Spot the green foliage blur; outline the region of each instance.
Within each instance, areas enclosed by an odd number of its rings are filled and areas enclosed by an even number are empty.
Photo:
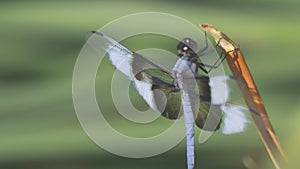
[[[269,115],[276,131],[290,160],[292,168],[299,168],[298,153],[300,149],[300,114],[300,100],[299,51],[300,31],[299,12],[300,0],[273,0],[251,1],[247,0],[211,1],[119,1],[0,1],[0,169],[11,169],[123,169],[186,168],[184,139],[178,146],[165,153],[154,157],[142,159],[134,159],[119,157],[109,153],[100,148],[90,140],[81,127],[73,107],[72,96],[72,75],[77,56],[84,44],[89,31],[98,29],[110,21],[129,14],[140,12],[161,12],[173,14],[186,19],[196,25],[200,23],[211,23],[234,40],[239,43],[265,103]],[[231,136],[226,136],[216,133],[206,144],[196,145],[196,168],[208,169],[225,168],[238,169],[247,167],[242,163],[251,158],[259,168],[274,168],[254,127],[250,127],[249,131]],[[126,131],[132,129],[121,123],[114,123],[117,128]],[[107,101],[105,109],[115,111],[111,102]],[[109,86],[97,87],[98,92],[109,90]],[[113,71],[112,66],[107,66],[107,71]],[[161,128],[159,126],[153,126],[153,130]],[[143,128],[133,132],[143,132]],[[145,129],[152,131],[152,127]]]

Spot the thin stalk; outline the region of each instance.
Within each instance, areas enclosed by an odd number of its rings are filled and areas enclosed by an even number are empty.
[[[271,159],[274,165],[277,169],[281,169],[283,164],[286,162],[286,158],[275,132],[269,119],[261,97],[255,84],[251,74],[249,70],[239,46],[226,35],[215,28],[211,25],[207,24],[201,24],[199,27],[208,33],[213,36],[216,42],[222,50],[223,54],[227,55],[226,58],[228,64],[234,77],[236,78],[238,85],[242,93],[246,103],[249,108],[259,114],[251,113],[252,117],[257,129],[260,136]]]

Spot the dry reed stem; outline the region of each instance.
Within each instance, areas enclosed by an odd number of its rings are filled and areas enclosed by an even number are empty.
[[[258,113],[260,114],[258,116],[254,113],[251,114],[257,128],[259,134],[273,163],[276,168],[280,169],[282,164],[286,162],[286,158],[284,154],[279,141],[275,133],[266,111],[262,100],[260,96],[251,74],[245,61],[242,53],[237,44],[233,41],[226,35],[215,28],[211,25],[207,24],[201,24],[199,27],[214,37],[215,41],[219,44],[224,54],[228,54],[226,57],[227,62],[231,70],[233,75],[237,80],[238,85],[242,93],[246,103],[248,107]]]

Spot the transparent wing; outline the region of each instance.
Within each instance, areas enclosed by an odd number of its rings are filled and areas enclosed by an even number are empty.
[[[141,55],[130,50],[110,37],[99,32],[93,32],[97,42],[97,46],[93,46],[96,48],[101,48],[105,50],[108,54],[111,62],[115,67],[128,77],[133,82],[136,89],[150,107],[154,110],[159,112],[167,118],[172,119],[178,119],[181,115],[181,98],[179,90],[175,86],[173,77],[171,76],[169,72],[162,67],[157,65]]]
[[[228,76],[217,76],[213,77],[210,77],[209,85],[211,90],[211,106],[209,106],[209,103],[204,103],[200,101],[200,104],[205,104],[200,106],[200,109],[196,121],[197,126],[201,128],[202,127],[204,132],[201,132],[199,136],[199,143],[205,143],[209,137],[219,128],[221,133],[226,135],[238,133],[245,131],[248,127],[250,122],[250,116],[252,112],[257,115],[259,114],[249,109],[248,107],[241,103],[237,104],[229,103],[232,101],[231,92],[234,96],[239,95],[235,93],[240,93],[238,89],[235,81],[232,77]],[[201,118],[199,115],[199,113],[204,113]]]
[[[242,132],[246,130],[247,126],[250,122],[250,114],[253,113],[257,115],[259,114],[257,113],[247,107],[243,101],[241,96],[242,96],[235,80],[233,76],[215,76],[210,78],[210,84],[212,96],[212,104],[221,105],[220,107],[223,112],[222,119],[223,122],[221,126],[221,132],[224,134],[232,134]]]

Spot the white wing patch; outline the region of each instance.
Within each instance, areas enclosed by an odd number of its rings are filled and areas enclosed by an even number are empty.
[[[223,123],[222,132],[224,134],[230,134],[239,133],[245,130],[246,129],[246,125],[250,122],[245,115],[246,114],[242,111],[247,111],[247,108],[238,105],[226,104],[227,105],[222,105],[221,107],[224,112],[224,119]]]
[[[135,87],[138,92],[152,109],[156,111],[158,111],[158,109],[154,101],[154,97],[152,89],[151,90],[152,85],[153,84],[142,81],[137,80],[134,75],[132,69],[132,61],[133,59],[132,52],[127,52],[130,50],[123,50],[116,46],[109,46],[106,50],[109,55],[109,58],[112,64],[119,70],[124,74],[131,80],[133,81]]]
[[[209,84],[211,88],[211,98],[212,104],[219,105],[221,105],[221,108],[224,113],[222,131],[223,134],[230,134],[239,133],[245,130],[246,129],[246,125],[251,122],[247,119],[247,118],[244,111],[248,111],[248,108],[242,106],[231,104],[226,103],[229,99],[230,90],[228,85],[227,82],[230,78],[229,76],[213,76],[215,77],[210,77],[210,82]]]
[[[133,58],[132,53],[128,53],[123,51],[117,47],[113,46],[109,46],[106,50],[109,55],[110,60],[113,65],[124,74],[131,79],[135,76],[133,75],[132,71],[132,63],[131,65]]]
[[[209,84],[211,88],[211,100],[212,104],[218,105],[223,104],[228,101],[229,95],[230,90],[228,86],[227,81],[229,78],[229,76],[212,76],[214,77],[210,77],[210,81]]]
[[[144,99],[147,103],[153,110],[158,111],[158,109],[154,101],[154,97],[153,92],[151,88],[152,88],[152,84],[145,82],[134,79],[135,88],[136,88],[139,93]]]

